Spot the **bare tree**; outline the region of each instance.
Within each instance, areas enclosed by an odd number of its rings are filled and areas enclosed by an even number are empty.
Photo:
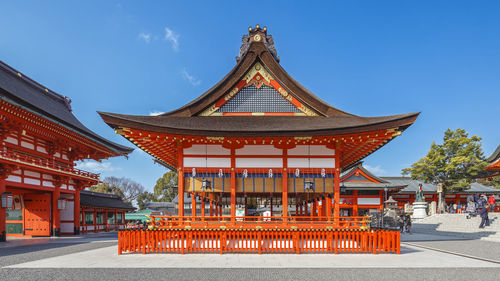
[[[90,187],[89,190],[99,192],[110,193],[115,194],[121,196],[124,201],[131,203],[137,199],[139,195],[145,192],[145,188],[140,184],[136,182],[131,179],[122,177],[123,178],[114,177],[112,176],[104,178],[103,182],[97,185]]]

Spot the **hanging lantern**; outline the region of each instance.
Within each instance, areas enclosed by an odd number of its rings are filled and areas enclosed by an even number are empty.
[[[295,177],[297,177],[297,179],[300,175],[300,170],[297,168],[295,171]]]
[[[324,168],[322,169],[321,170],[321,175],[324,179],[326,176],[326,172]]]
[[[204,178],[202,181],[202,185],[203,189],[212,189],[211,184],[212,183],[208,180]]]
[[[273,173],[272,169],[269,169],[268,174],[268,178],[272,178],[273,177]]]
[[[67,203],[66,199],[62,198],[58,198],[60,199],[57,199],[58,206],[58,210],[65,210],[66,208]]]
[[[195,177],[196,175],[196,169],[194,168],[192,168],[192,177]]]
[[[243,177],[246,178],[248,177],[248,170],[246,169],[244,169],[243,173]]]
[[[2,208],[6,208],[11,209],[13,206],[13,198],[12,193],[8,192],[5,192],[1,194],[1,206]]]
[[[219,169],[218,177],[221,178],[222,178],[224,174],[223,175],[223,170],[221,169]]]

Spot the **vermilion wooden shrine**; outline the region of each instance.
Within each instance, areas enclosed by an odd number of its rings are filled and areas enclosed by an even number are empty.
[[[196,216],[196,204],[194,199],[191,216],[184,213],[184,196],[179,196],[179,217],[156,217],[153,227],[165,229],[200,230],[206,229],[245,230],[245,239],[255,241],[262,247],[262,239],[251,236],[253,230],[314,230],[324,234],[328,242],[324,249],[333,249],[332,241],[324,231],[338,229],[366,229],[366,217],[340,216],[340,174],[342,170],[353,166],[361,159],[372,153],[400,134],[414,122],[419,113],[377,117],[360,117],[334,108],[318,98],[293,79],[280,65],[273,40],[264,27],[249,28],[249,34],[244,36],[236,66],[219,82],[198,98],[178,109],[158,116],[137,116],[100,112],[102,119],[118,133],[154,157],[156,161],[179,172],[178,193],[203,198],[202,202],[210,205],[210,214],[205,214],[203,205],[201,216]],[[262,217],[249,216],[246,212],[248,204],[270,206],[270,216]],[[176,241],[186,247],[182,252],[198,242],[182,239]],[[229,216],[222,216],[225,200],[230,202]],[[222,251],[230,251],[227,244],[221,246]],[[170,238],[152,243],[168,243]],[[289,211],[289,205],[295,206],[295,212]],[[216,237],[217,241],[223,241],[222,236]],[[256,245],[251,251],[257,251]],[[273,207],[280,211],[274,212]]]
[[[0,61],[0,139],[2,144],[0,154],[0,194],[2,198],[2,206],[0,210],[0,241],[5,241],[6,235],[17,236],[43,236],[65,234],[76,234],[80,232],[80,190],[99,182],[99,175],[75,168],[75,161],[87,159],[99,160],[130,153],[132,149],[113,143],[99,136],[84,126],[71,112],[71,100],[52,91],[32,80],[6,64]]]
[[[497,148],[487,160],[489,164],[485,169],[485,170],[490,171],[492,171],[492,174],[489,176],[498,175],[500,174],[500,144]]]

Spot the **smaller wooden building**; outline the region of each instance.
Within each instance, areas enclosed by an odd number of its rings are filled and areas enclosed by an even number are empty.
[[[113,194],[109,194],[82,190],[80,193],[80,204],[81,208],[80,215],[80,225],[82,233],[93,232],[111,231],[125,228],[125,213],[135,210],[135,208],[129,204],[123,202],[120,196]]]

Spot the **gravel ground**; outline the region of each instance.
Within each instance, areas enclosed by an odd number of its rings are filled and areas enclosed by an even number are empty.
[[[498,280],[500,269],[496,268],[465,268],[429,269],[425,268],[419,269],[395,269],[391,268],[363,269],[287,269],[282,269],[118,269],[19,269],[0,269],[0,280],[14,281],[19,280],[25,281],[34,280],[40,281],[77,280],[118,280],[122,281],[131,280],[220,280],[264,280],[268,281],[279,280],[299,281],[310,280],[381,280],[387,281],[414,280],[424,280],[428,281],[437,280],[452,280],[456,281],[463,280]]]

